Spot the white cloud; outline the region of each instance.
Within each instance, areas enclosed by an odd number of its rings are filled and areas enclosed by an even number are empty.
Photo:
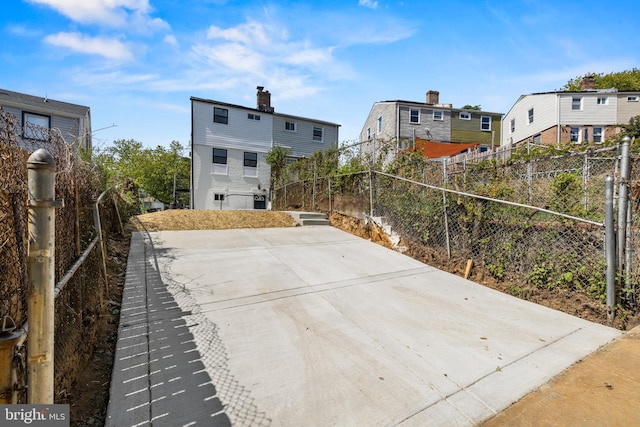
[[[378,6],[378,1],[376,0],[359,0],[359,5],[362,6],[373,9],[376,9]]]
[[[127,27],[140,32],[169,28],[168,24],[161,19],[149,17],[152,10],[147,0],[27,0],[33,3],[48,6],[77,23],[86,24],[97,24],[120,28]]]
[[[79,53],[97,55],[110,59],[125,61],[133,59],[133,54],[127,45],[119,41],[120,40],[98,37],[91,37],[75,32],[62,32],[51,35],[45,37],[44,41],[54,46],[67,48]]]
[[[180,45],[179,44],[175,35],[171,34],[164,36],[163,40],[165,43],[173,47],[177,47]]]

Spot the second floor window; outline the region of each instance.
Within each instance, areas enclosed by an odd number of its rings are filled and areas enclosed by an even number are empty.
[[[444,120],[443,119],[443,112],[441,111],[433,111],[433,120],[440,121]]]
[[[213,119],[214,123],[227,124],[228,124],[228,109],[214,107],[214,117]]]
[[[382,117],[379,117],[377,120],[377,130],[379,134],[382,130]]]
[[[471,120],[471,114],[468,112],[460,112],[459,114],[459,118],[462,120]]]
[[[534,122],[534,109],[532,108],[528,110],[528,123],[531,124]]]
[[[50,128],[50,117],[48,116],[33,113],[23,112],[23,136],[28,139],[43,140],[48,140],[48,132]]]
[[[510,133],[514,133],[515,131],[515,119],[511,119],[510,124]]]
[[[413,110],[410,110],[410,123],[420,123],[420,110],[415,109],[411,109]]]
[[[314,126],[313,129],[313,141],[318,142],[322,142],[323,140],[323,128],[321,127]]]
[[[573,97],[572,100],[571,109],[574,110],[581,110],[581,98],[579,97]]]
[[[285,121],[285,131],[294,132],[296,132],[296,123],[294,122]]]
[[[486,131],[490,131],[491,129],[491,117],[487,116],[481,116],[481,130]]]

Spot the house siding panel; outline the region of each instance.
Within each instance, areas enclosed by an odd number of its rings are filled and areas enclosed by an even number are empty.
[[[330,125],[326,123],[304,119],[297,117],[281,115],[275,114],[273,120],[273,138],[274,144],[291,148],[291,156],[298,158],[307,157],[319,150],[324,150],[338,145],[338,127],[334,125]],[[315,126],[323,128],[323,142],[313,141],[313,129]],[[296,122],[296,127],[295,132],[285,130],[285,122]]]
[[[615,93],[571,93],[569,94],[563,94],[559,96],[560,114],[560,123],[564,125],[581,126],[589,124],[595,124],[606,125],[615,124],[617,119],[616,114],[617,105]],[[572,101],[573,97],[578,97],[582,98],[582,110],[572,110]],[[604,96],[608,97],[608,105],[597,105],[597,98]]]
[[[640,92],[625,92],[617,95],[616,99],[617,105],[617,113],[616,124],[628,124],[630,119],[640,114]],[[626,99],[630,96],[634,96],[638,97],[639,101],[637,102],[629,101]]]

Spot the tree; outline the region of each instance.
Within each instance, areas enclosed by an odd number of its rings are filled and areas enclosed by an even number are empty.
[[[144,148],[140,142],[133,140],[118,140],[94,157],[95,162],[102,171],[104,186],[125,185],[132,182],[151,196],[166,204],[174,202],[174,181],[180,189],[188,189],[190,180],[190,159],[183,155],[185,148],[177,141],[172,141],[168,149],[162,146],[158,146],[154,149]],[[188,195],[181,192],[176,198],[182,203],[186,203]]]
[[[481,105],[470,105],[468,104],[464,106],[463,105],[462,109],[467,110],[481,111]]]
[[[279,146],[275,146],[265,155],[265,161],[270,165],[271,169],[271,183],[270,187],[273,188],[273,184],[279,181],[282,172],[287,164],[287,159],[291,153],[291,149],[285,147]]]
[[[640,90],[640,69],[634,68],[633,69],[619,72],[603,73],[588,73],[570,80],[563,86],[561,90],[568,91],[579,91],[581,88],[581,84],[584,77],[592,76],[595,81],[595,89],[602,89],[615,88],[619,91],[636,91]]]

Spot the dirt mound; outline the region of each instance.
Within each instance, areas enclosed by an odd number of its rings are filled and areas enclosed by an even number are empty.
[[[296,225],[295,220],[287,213],[275,211],[253,211],[231,210],[167,210],[135,216],[131,221],[138,231],[162,231],[230,229],[247,228],[259,228],[290,227]]]

